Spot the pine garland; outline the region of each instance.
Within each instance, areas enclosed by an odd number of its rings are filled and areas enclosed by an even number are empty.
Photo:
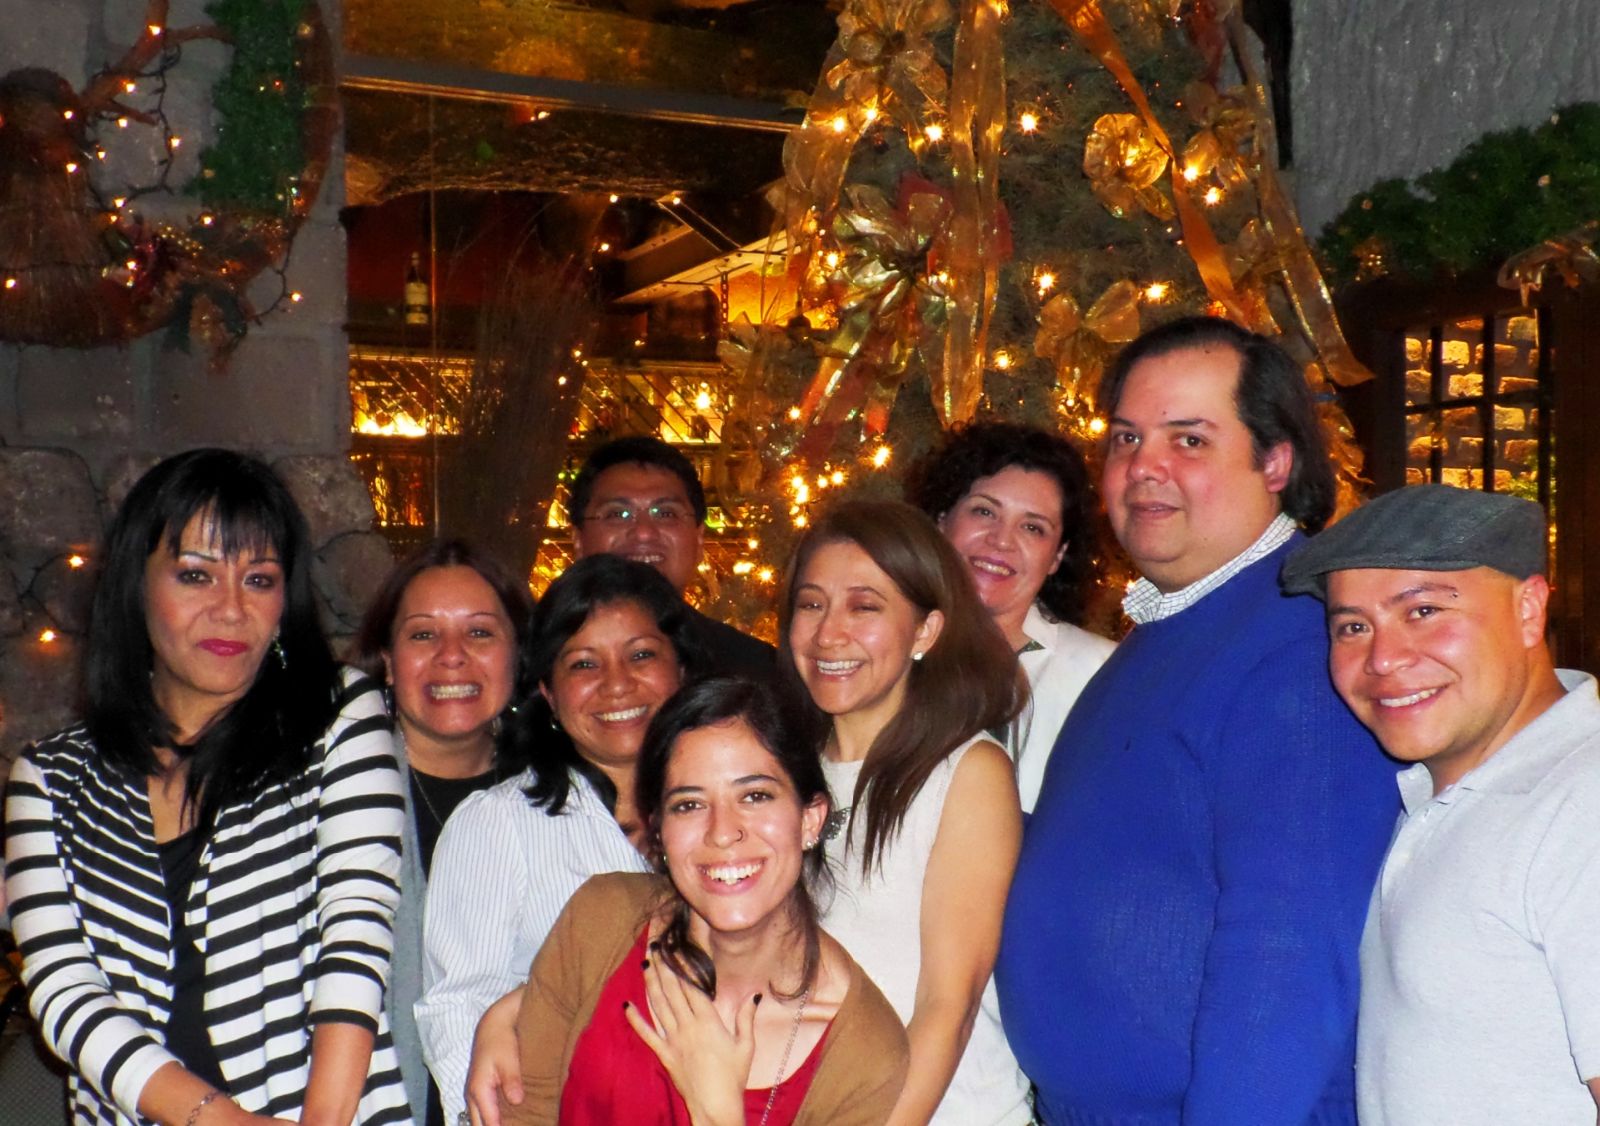
[[[308,33],[304,26],[305,0],[213,0],[205,10],[226,33],[234,48],[230,64],[215,86],[212,105],[220,120],[216,140],[201,157],[201,174],[193,189],[208,207],[262,212],[287,219],[294,209],[298,179],[306,165],[304,126],[310,96],[297,66],[297,42]]]
[[[1454,162],[1410,180],[1384,179],[1354,198],[1325,229],[1317,245],[1333,277],[1343,284],[1381,273],[1395,273],[1418,280],[1494,267],[1512,255],[1600,217],[1600,103],[1581,103],[1559,108],[1543,126],[1488,133],[1466,148]]]

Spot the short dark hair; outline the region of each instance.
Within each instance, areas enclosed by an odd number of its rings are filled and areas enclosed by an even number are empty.
[[[795,790],[802,809],[819,799],[832,802],[820,758],[805,726],[773,688],[760,681],[720,677],[685,686],[657,713],[646,732],[637,763],[636,799],[654,843],[658,846],[668,767],[677,741],[688,732],[741,719],[775,760]],[[829,878],[822,840],[804,856],[801,879],[795,887],[796,918],[805,937],[806,957],[798,995],[813,986],[820,962],[820,925],[815,893]],[[715,966],[689,936],[689,910],[680,893],[671,919],[661,934],[662,954],[674,970],[713,997],[716,983]]]
[[[704,524],[707,514],[707,504],[703,486],[693,465],[685,455],[664,441],[651,436],[628,436],[608,442],[593,451],[580,468],[571,486],[568,522],[574,525],[580,522],[588,509],[596,479],[605,470],[621,464],[641,464],[661,468],[678,477],[683,484],[698,523]]]
[[[1013,467],[1044,473],[1055,481],[1061,493],[1060,529],[1067,546],[1059,567],[1045,579],[1036,598],[1056,620],[1080,625],[1099,538],[1097,526],[1098,499],[1083,457],[1065,438],[1036,427],[1000,421],[980,421],[952,429],[935,448],[915,463],[906,475],[905,498],[935,520],[942,519],[968,492],[975,481]]]
[[[554,581],[536,605],[529,623],[523,665],[530,691],[518,711],[518,723],[526,729],[525,744],[529,747],[536,778],[525,791],[530,800],[553,816],[563,811],[570,792],[569,771],[576,771],[596,789],[609,808],[615,809],[616,791],[609,779],[579,753],[569,736],[554,723],[554,711],[536,687],[548,683],[560,651],[599,608],[630,601],[644,608],[671,645],[684,683],[707,667],[708,661],[696,629],[692,612],[667,579],[651,566],[609,553],[579,559]]]
[[[1106,415],[1114,414],[1124,385],[1133,367],[1141,361],[1184,349],[1221,345],[1232,348],[1240,357],[1241,365],[1235,400],[1238,416],[1250,433],[1258,463],[1277,443],[1288,441],[1293,451],[1293,465],[1280,498],[1281,509],[1311,534],[1321,530],[1333,514],[1337,499],[1337,480],[1313,396],[1299,364],[1276,342],[1221,318],[1197,316],[1181,318],[1146,332],[1122,351],[1105,376],[1097,398]]]
[[[526,582],[517,581],[499,561],[462,539],[433,540],[402,560],[389,573],[370,604],[357,633],[351,653],[350,662],[381,681],[383,677],[383,654],[392,648],[394,621],[407,587],[423,572],[434,568],[458,566],[470,568],[492,588],[512,626],[518,667],[507,712],[502,714],[500,730],[496,740],[496,760],[501,769],[519,765],[518,735],[522,729],[511,721],[510,711],[531,688],[521,670],[533,601]]]
[[[337,668],[320,627],[311,580],[312,551],[305,519],[282,480],[262,461],[227,449],[195,449],[163,460],[139,478],[121,505],[108,532],[92,607],[85,654],[85,721],[100,758],[139,779],[163,772],[154,749],[167,747],[188,760],[185,801],[197,811],[197,826],[209,833],[218,812],[308,768],[312,749],[336,715],[340,688]],[[275,643],[283,659],[268,653],[248,690],[189,745],[179,745],[173,721],[161,711],[151,688],[154,654],[149,633],[145,589],[147,561],[163,543],[177,554],[185,528],[198,515],[211,524],[225,555],[258,552],[271,546],[284,574],[284,607]]]

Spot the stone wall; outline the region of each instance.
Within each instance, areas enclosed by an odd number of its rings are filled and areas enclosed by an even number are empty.
[[[1557,105],[1600,98],[1600,4],[1593,0],[1540,0],[1522,5],[1490,0],[1293,0],[1292,114],[1295,136],[1296,189],[1305,227],[1315,236],[1354,194],[1381,178],[1414,175],[1452,160],[1466,145],[1485,132],[1542,122]]]
[[[73,714],[78,644],[103,524],[139,473],[163,456],[196,446],[220,445],[256,453],[277,465],[306,509],[318,549],[318,582],[331,632],[348,634],[363,607],[362,598],[390,562],[388,548],[372,530],[371,499],[347,460],[350,427],[347,376],[345,240],[337,218],[342,199],[342,163],[337,154],[320,197],[294,243],[287,280],[304,299],[253,327],[224,372],[213,372],[198,341],[193,356],[163,349],[158,336],[92,351],[0,345],[0,768],[25,741],[58,727]],[[0,0],[0,74],[26,65],[51,68],[80,90],[91,71],[119,56],[144,24],[143,0]],[[221,43],[192,42],[171,74],[164,109],[184,142],[174,184],[194,176],[196,158],[211,134],[210,90],[227,57]],[[101,130],[107,178],[135,172],[150,158],[135,130]],[[202,0],[172,0],[169,27],[205,22]],[[279,281],[271,274],[257,281],[257,305],[268,305]],[[319,0],[335,42],[338,38],[338,0]]]

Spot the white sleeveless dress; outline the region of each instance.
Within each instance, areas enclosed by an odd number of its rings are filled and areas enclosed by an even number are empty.
[[[909,1023],[913,1013],[920,962],[920,919],[923,882],[951,780],[965,751],[987,736],[979,735],[956,749],[936,767],[911,804],[901,828],[869,879],[861,873],[860,842],[865,820],[858,825],[846,849],[847,826],[828,842],[828,856],[837,887],[823,914],[823,928],[839,941],[880,989],[904,1022]],[[993,978],[987,983],[970,1040],[932,1123],[936,1126],[1024,1126],[1029,1122],[1028,1085],[1004,1037]],[[862,762],[836,763],[823,758],[825,774],[839,811],[851,805]]]

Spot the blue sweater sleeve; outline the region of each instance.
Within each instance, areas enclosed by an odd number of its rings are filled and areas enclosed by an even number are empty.
[[[1330,1084],[1346,1081],[1358,995],[1358,945],[1373,882],[1395,818],[1397,800],[1392,767],[1334,692],[1327,676],[1325,642],[1310,637],[1279,648],[1240,678],[1235,696],[1222,708],[1205,761],[1212,809],[1218,898],[1213,937],[1207,952],[1193,1034],[1193,1072],[1182,1115],[1185,1126],[1306,1123]]]

